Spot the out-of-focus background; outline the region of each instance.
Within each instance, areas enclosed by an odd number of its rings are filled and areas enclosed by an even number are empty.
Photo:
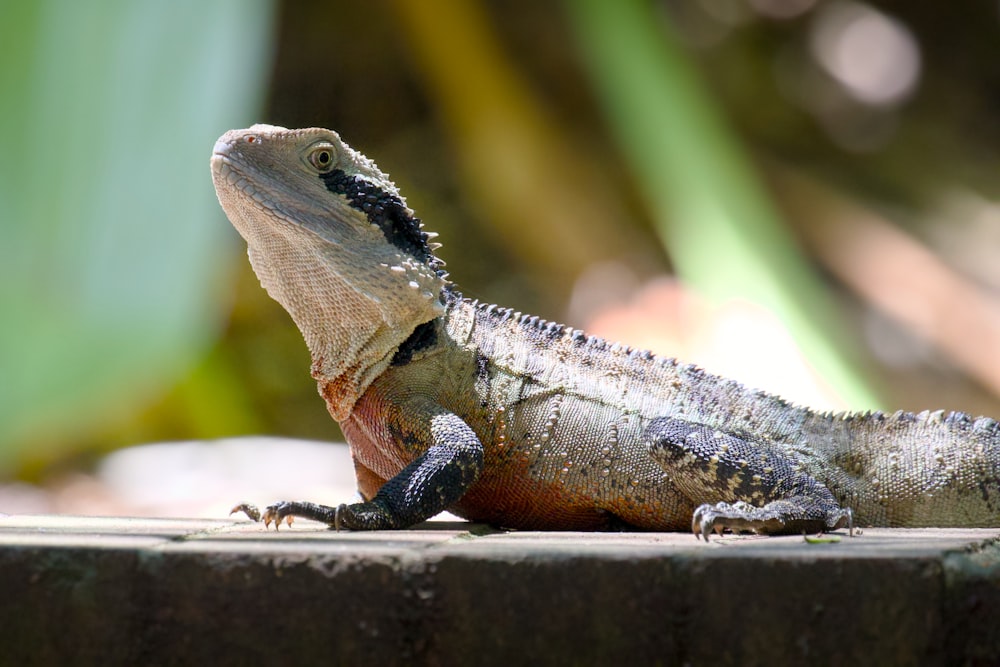
[[[198,513],[201,500],[213,493],[264,493],[261,479],[280,477],[298,497],[313,483],[310,471],[328,466],[350,486],[351,473],[339,448],[338,460],[321,464],[295,445],[213,440],[254,433],[332,442],[341,439],[310,378],[308,353],[290,319],[260,288],[212,192],[207,158],[218,134],[256,122],[333,128],[392,175],[411,205],[445,244],[440,254],[465,293],[686,360],[821,409],[956,409],[1000,416],[1000,4],[831,0],[564,0],[433,0],[334,1],[184,0],[172,2],[42,0],[0,4],[0,482],[0,511]],[[139,444],[196,440],[210,443],[143,447]]]

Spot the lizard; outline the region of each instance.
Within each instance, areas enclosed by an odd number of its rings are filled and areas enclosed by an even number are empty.
[[[210,164],[218,200],[246,244],[249,259],[264,289],[289,312],[311,352],[311,376],[349,444],[361,501],[330,506],[304,501],[277,501],[261,511],[247,502],[233,508],[268,526],[301,517],[321,521],[338,530],[404,529],[447,509],[459,517],[508,529],[690,531],[705,539],[727,531],[766,534],[831,531],[858,526],[1000,527],[1000,423],[954,411],[836,413],[816,411],[681,362],[588,335],[584,331],[462,296],[435,252],[440,247],[386,174],[332,131],[320,128],[292,129],[260,124],[226,133],[215,144]]]

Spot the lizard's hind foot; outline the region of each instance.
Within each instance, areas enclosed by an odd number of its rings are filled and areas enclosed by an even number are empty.
[[[679,489],[695,504],[709,500],[722,500],[715,504],[699,504],[692,517],[692,529],[695,535],[707,539],[712,532],[720,534],[724,531],[781,534],[827,531],[852,524],[850,510],[842,509],[829,489],[808,473],[806,462],[800,458],[794,448],[771,442],[753,440],[745,434],[736,434],[680,418],[662,417],[651,421],[644,434],[650,454],[670,476]]]
[[[763,507],[755,507],[743,501],[732,503],[703,504],[694,511],[692,518],[692,531],[697,538],[703,537],[707,541],[713,532],[720,535],[726,530],[734,532],[753,532],[761,534],[785,534],[803,532],[826,532],[847,526],[853,536],[853,518],[850,508],[826,512],[812,499],[799,497],[770,502]]]

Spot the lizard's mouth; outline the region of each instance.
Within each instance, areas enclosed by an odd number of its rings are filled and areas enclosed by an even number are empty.
[[[250,243],[261,227],[254,222],[255,218],[247,215],[245,208],[251,207],[266,213],[271,225],[277,225],[320,238],[325,244],[340,247],[342,242],[331,235],[301,222],[307,214],[289,208],[288,204],[273,198],[266,187],[262,187],[255,182],[255,168],[232,154],[232,143],[219,139],[214,147],[210,162],[213,179],[218,199],[234,227]]]
[[[219,138],[214,145],[210,163],[214,181],[218,184],[225,183],[233,184],[233,179],[237,178],[238,174],[234,168],[233,161],[231,157],[232,144],[224,138]]]
[[[255,184],[254,174],[255,170],[241,159],[235,143],[227,134],[216,141],[210,162],[213,178],[220,201],[228,213],[230,208],[225,200],[232,197],[244,200],[274,217],[281,218],[291,222],[290,216],[284,214],[279,204],[262,188]],[[227,198],[224,193],[230,193]]]
[[[228,138],[229,133],[226,133],[214,143],[211,162],[214,170],[220,161],[230,162],[230,155],[233,149],[233,144],[232,140]]]
[[[213,153],[211,163],[213,174],[217,189],[222,192],[222,188],[238,191],[239,196],[252,202],[259,208],[280,216],[280,211],[273,200],[264,192],[253,184],[252,180],[243,173],[229,156],[223,153]]]
[[[224,177],[226,182],[232,185],[242,176],[241,171],[237,166],[239,160],[234,160],[233,153],[234,147],[233,143],[224,136],[218,139],[214,145],[210,163],[214,179]]]
[[[223,152],[215,151],[212,155],[210,162],[211,168],[213,173],[213,177],[217,179],[229,173],[236,173],[232,168],[232,162],[228,155]]]

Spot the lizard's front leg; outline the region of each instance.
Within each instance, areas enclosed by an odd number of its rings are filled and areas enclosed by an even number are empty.
[[[804,471],[792,453],[769,443],[755,442],[697,423],[670,417],[654,419],[645,431],[644,437],[651,456],[669,473],[676,486],[695,503],[701,503],[692,516],[692,531],[707,540],[711,533],[751,531],[766,534],[827,531],[852,525],[851,510],[841,508],[828,488]]]
[[[298,501],[284,501],[272,504],[255,517],[256,508],[248,504],[238,505],[233,511],[242,511],[255,520],[263,520],[267,526],[273,521],[276,525],[295,516],[324,522],[336,529],[371,530],[405,528],[430,518],[456,503],[475,482],[483,466],[484,451],[481,442],[473,431],[460,417],[437,406],[430,407],[425,404],[405,411],[414,423],[409,435],[427,440],[416,445],[427,449],[383,485],[373,498],[364,502],[333,507]]]

